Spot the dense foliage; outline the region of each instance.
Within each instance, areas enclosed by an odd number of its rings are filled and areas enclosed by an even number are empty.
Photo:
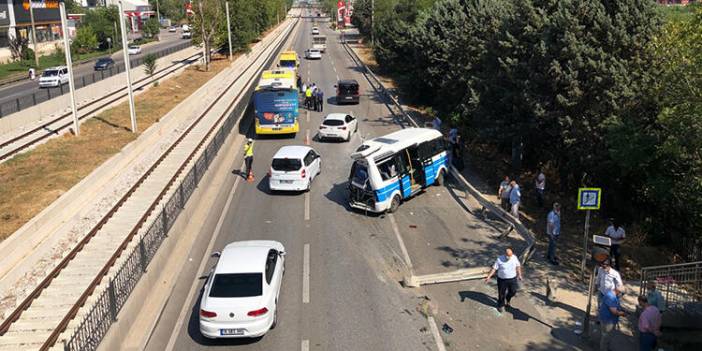
[[[405,94],[439,112],[443,118],[459,125],[470,142],[490,145],[509,158],[515,175],[544,164],[558,176],[550,184],[560,184],[562,193],[573,194],[586,173],[587,184],[604,187],[606,212],[640,223],[653,240],[679,242],[678,237],[702,236],[702,150],[702,74],[702,9],[696,6],[690,20],[664,20],[654,2],[647,0],[435,0],[375,0],[375,24],[370,21],[370,0],[357,0],[353,21],[363,34],[375,33],[374,53],[382,69],[395,74]]]
[[[116,5],[105,7],[97,7],[86,12],[85,16],[82,20],[82,27],[89,26],[95,34],[100,47],[105,49],[111,46],[116,47],[121,47],[121,35],[119,27],[119,13]]]

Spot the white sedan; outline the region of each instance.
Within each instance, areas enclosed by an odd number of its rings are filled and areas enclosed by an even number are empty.
[[[285,249],[280,242],[267,240],[253,240],[229,243],[221,253],[214,253],[212,257],[219,257],[216,266],[210,274],[204,288],[200,304],[199,325],[201,334],[208,338],[250,338],[262,336],[277,324],[277,306],[284,270]]]
[[[142,51],[141,46],[131,45],[129,46],[128,47],[128,54],[131,55],[136,55],[141,53]]]
[[[320,140],[327,139],[340,139],[345,141],[349,141],[353,133],[357,132],[358,126],[357,118],[349,114],[339,113],[331,113],[324,118],[319,128],[318,136]]]
[[[316,35],[320,34],[319,28],[317,27],[313,27],[311,33],[313,34],[311,35]]]
[[[282,146],[273,157],[269,174],[269,188],[273,191],[308,191],[311,187],[312,181],[321,171],[321,157],[315,150],[308,146]]]
[[[305,55],[306,58],[311,60],[312,59],[320,59],[322,58],[322,54],[320,50],[318,49],[311,48],[311,49],[306,50]]]

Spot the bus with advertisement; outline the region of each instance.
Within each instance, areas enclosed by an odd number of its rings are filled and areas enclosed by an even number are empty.
[[[255,128],[256,134],[294,134],[299,131],[298,112],[298,90],[296,86],[295,71],[286,69],[267,70],[263,72],[254,93],[253,98],[255,117]]]

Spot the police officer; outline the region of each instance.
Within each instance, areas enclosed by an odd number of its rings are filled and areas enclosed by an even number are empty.
[[[245,179],[252,175],[253,152],[253,139],[249,138],[244,146],[244,148],[245,166],[246,170],[243,176],[244,176]]]

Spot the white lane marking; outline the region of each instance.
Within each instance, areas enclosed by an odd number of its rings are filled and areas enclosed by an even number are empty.
[[[301,351],[309,351],[309,340],[305,340],[307,339],[303,340],[302,339],[301,346]]]
[[[233,186],[228,196],[227,200],[218,220],[214,233],[209,243],[197,272],[197,277],[201,276],[207,263],[209,260],[214,244],[222,229],[224,219],[230,208],[236,189],[241,179],[238,175]],[[183,324],[187,314],[190,312],[192,307],[189,303],[193,298],[199,284],[200,280],[196,279],[193,283],[188,294],[184,304],[181,310],[166,348],[168,351],[173,350],[178,334]],[[240,169],[245,168],[245,163],[243,161]]]
[[[306,145],[310,145],[310,133],[309,129],[306,129],[305,138],[305,143]]]
[[[336,79],[338,82],[339,78],[338,73],[336,76]]]
[[[446,349],[444,345],[444,342],[440,334],[436,323],[433,317],[432,316],[428,316],[427,318],[428,320],[431,332],[435,340],[437,348],[440,351],[446,351]]]
[[[309,303],[310,299],[309,292],[309,283],[310,273],[309,269],[310,263],[309,264],[310,258],[310,244],[304,244],[303,255],[303,295],[302,299],[304,304]]]
[[[306,121],[309,122],[310,122],[310,114],[308,109],[306,112]]]
[[[310,197],[309,192],[306,192],[305,194],[304,201],[305,202],[304,217],[305,221],[309,221],[310,219]]]
[[[402,252],[404,257],[405,262],[409,270],[410,275],[413,275],[413,266],[409,255],[403,240],[400,233],[395,219],[393,214],[387,214],[390,219],[392,227],[400,246]]]

